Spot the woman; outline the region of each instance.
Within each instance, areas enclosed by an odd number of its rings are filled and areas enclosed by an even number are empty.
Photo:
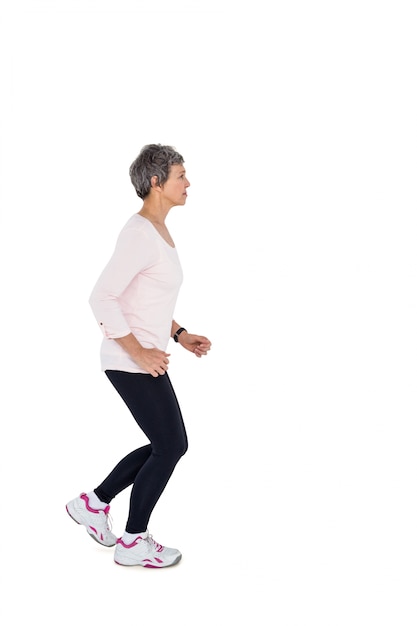
[[[180,551],[159,545],[148,532],[148,521],[180,457],[187,451],[187,437],[179,405],[168,375],[169,355],[166,350],[170,338],[200,358],[210,350],[211,344],[206,337],[189,333],[172,318],[182,277],[182,271],[175,246],[165,222],[171,207],[185,204],[189,185],[182,156],[172,147],[158,144],[144,146],[130,168],[130,176],[137,194],[143,201],[142,209],[129,219],[119,235],[113,255],[96,283],[89,300],[93,312],[104,335],[101,351],[101,365],[108,378],[122,398],[140,427],[149,440],[149,444],[132,451],[119,462],[100,485],[88,493],[84,493],[67,504],[67,511],[76,522],[85,526],[90,536],[104,546],[116,546],[114,560],[119,564],[161,568],[176,564],[181,558]],[[111,532],[108,518],[111,499],[132,484],[128,518],[123,536],[119,539]]]

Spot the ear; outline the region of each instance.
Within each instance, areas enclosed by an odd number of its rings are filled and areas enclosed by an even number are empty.
[[[155,175],[151,177],[151,186],[153,189],[158,188],[160,188],[159,179],[157,175]]]

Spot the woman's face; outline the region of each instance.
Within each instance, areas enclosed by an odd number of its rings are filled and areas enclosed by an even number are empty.
[[[187,196],[187,188],[191,185],[186,177],[186,171],[183,165],[175,164],[171,166],[171,167],[168,179],[161,187],[163,192],[164,197],[172,203],[172,205],[181,205],[185,204]]]

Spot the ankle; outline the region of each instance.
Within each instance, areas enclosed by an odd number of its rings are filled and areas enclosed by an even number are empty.
[[[94,491],[90,491],[86,495],[88,499],[88,506],[93,509],[96,510],[104,510],[108,507],[108,503],[106,503],[100,500]]]
[[[146,539],[148,535],[148,531],[144,531],[140,533],[132,533],[125,531],[123,534],[122,539],[123,543],[127,545],[130,545],[135,542],[138,538],[145,539]]]

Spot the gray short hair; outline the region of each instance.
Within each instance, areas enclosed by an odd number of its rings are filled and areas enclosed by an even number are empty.
[[[183,157],[173,147],[159,144],[150,144],[144,146],[141,150],[138,156],[131,165],[129,170],[130,178],[138,196],[143,199],[149,194],[151,187],[151,177],[157,176],[159,185],[163,185],[168,178],[170,171],[172,165],[177,164],[182,165],[184,161]]]

